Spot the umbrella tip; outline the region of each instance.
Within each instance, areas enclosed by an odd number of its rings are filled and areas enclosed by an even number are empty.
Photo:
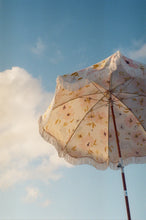
[[[117,55],[121,55],[121,51],[119,49],[116,53]]]
[[[121,58],[123,56],[120,50],[118,50],[114,52],[115,53],[110,56],[115,56]]]
[[[119,49],[115,54],[115,56],[116,56],[118,60],[122,58],[123,55]]]

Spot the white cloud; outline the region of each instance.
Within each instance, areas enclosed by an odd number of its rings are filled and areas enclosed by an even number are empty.
[[[38,38],[36,42],[33,47],[30,48],[32,49],[30,49],[32,53],[37,55],[41,55],[45,52],[44,51],[46,52],[45,55],[48,59],[49,62],[53,64],[57,64],[64,60],[64,56],[62,52],[54,42],[51,42],[46,45],[44,43],[41,38]]]
[[[138,60],[142,59],[146,59],[146,44],[143,44],[143,45],[138,48],[139,49],[134,49],[128,52],[128,55],[133,59],[137,60],[138,58]]]
[[[54,51],[54,55],[49,58],[49,62],[53,64],[57,64],[63,60],[64,58],[63,54],[62,54],[61,50],[58,49]]]
[[[26,187],[25,191],[26,195],[22,198],[22,201],[26,203],[30,203],[39,202],[39,204],[40,206],[45,208],[49,206],[51,204],[51,200],[47,199],[44,200],[42,197],[44,197],[44,196],[40,191],[38,187],[31,186],[27,186],[29,187]]]
[[[42,90],[39,80],[35,79],[27,72],[23,69],[18,67],[13,67],[13,68],[0,73],[0,142],[0,189],[5,189],[14,185],[22,181],[30,180],[35,180],[37,179],[48,183],[50,179],[55,180],[59,179],[61,175],[59,168],[65,166],[69,166],[64,160],[59,158],[57,153],[53,146],[43,140],[39,133],[38,124],[38,119],[41,114],[45,111],[49,104],[51,100],[53,95],[52,93],[48,93]]]
[[[41,39],[42,38],[38,38],[36,43],[34,47],[31,48],[31,51],[35,54],[39,55],[43,53],[45,49],[45,45]]]
[[[47,207],[51,204],[51,201],[47,199],[42,203],[42,207],[46,208]]]
[[[35,202],[40,196],[41,198],[41,194],[38,188],[36,187],[27,187],[26,190],[27,194],[26,195],[23,199],[24,202],[29,203]]]

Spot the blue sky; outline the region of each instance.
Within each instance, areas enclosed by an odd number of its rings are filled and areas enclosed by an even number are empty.
[[[0,220],[11,219],[21,219],[80,220],[121,220],[126,219],[126,214],[120,171],[115,171],[108,169],[105,171],[100,171],[92,167],[85,165],[72,167],[63,160],[58,158],[56,151],[39,136],[37,123],[39,115],[43,113],[49,104],[55,90],[56,81],[56,77],[61,74],[67,74],[91,65],[109,56],[118,50],[127,56],[141,62],[146,63],[146,2],[142,0],[67,0],[0,0],[0,104],[1,108],[0,115],[1,122],[0,129],[0,161],[1,165],[0,172]],[[145,189],[146,181],[146,165],[130,165],[125,168],[131,213],[134,220],[144,220],[146,207],[146,193]]]

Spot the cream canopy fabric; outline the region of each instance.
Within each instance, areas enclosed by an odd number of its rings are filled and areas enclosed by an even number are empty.
[[[57,83],[55,95],[53,100],[47,111],[40,118],[39,123],[40,133],[44,139],[54,145],[56,148],[60,157],[64,157],[67,161],[73,164],[90,164],[99,169],[105,169],[109,166],[114,169],[116,169],[119,162],[119,159],[113,121],[110,106],[112,101],[118,133],[119,142],[124,166],[131,163],[146,163],[146,112],[144,108],[146,104],[145,94],[146,88],[146,80],[145,76],[146,72],[146,66],[132,60],[124,56],[119,51],[104,60],[91,66],[68,75],[59,76],[57,79]]]

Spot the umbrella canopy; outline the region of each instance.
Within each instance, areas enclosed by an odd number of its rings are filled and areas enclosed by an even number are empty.
[[[47,141],[54,145],[56,148],[60,157],[64,157],[67,161],[73,164],[90,164],[99,169],[105,169],[109,166],[114,169],[117,169],[120,161],[117,145],[117,139],[118,139],[123,166],[132,163],[146,163],[146,136],[145,132],[146,126],[146,111],[143,110],[146,103],[145,94],[146,81],[145,80],[146,66],[132,60],[124,56],[119,51],[104,60],[91,66],[68,75],[59,76],[57,79],[57,83],[55,95],[53,100],[47,111],[40,118],[39,123],[40,133],[44,138]],[[116,126],[117,138],[116,136],[114,124],[116,121]],[[114,119],[113,114],[112,110],[114,110]]]

